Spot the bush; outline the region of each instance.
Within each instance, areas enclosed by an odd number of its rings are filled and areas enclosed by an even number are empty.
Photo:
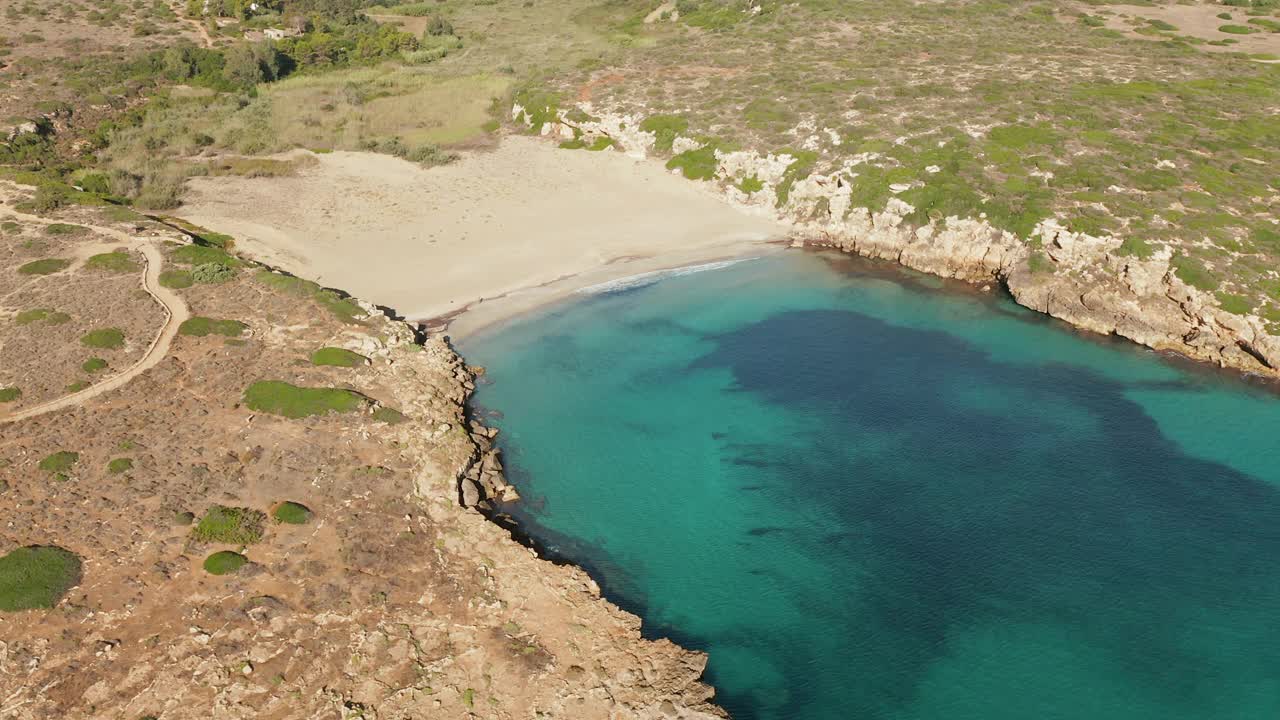
[[[214,505],[208,509],[191,533],[193,539],[201,542],[237,545],[246,545],[255,543],[261,540],[266,517],[263,512],[249,508]]]
[[[312,364],[318,366],[333,366],[350,368],[368,364],[369,360],[364,356],[343,348],[325,347],[314,352],[310,359]]]
[[[118,273],[130,273],[138,271],[140,267],[127,252],[121,251],[104,253],[91,256],[84,265],[87,269],[105,272]]]
[[[212,554],[204,561],[203,567],[207,573],[214,575],[222,575],[234,573],[249,562],[246,556],[232,551],[220,551]]]
[[[1230,24],[1219,26],[1218,30],[1223,33],[1244,35],[1257,33],[1262,31],[1256,28],[1242,25]]]
[[[88,228],[80,225],[61,223],[52,223],[44,227],[44,233],[51,235],[55,235],[74,236],[88,233]]]
[[[191,287],[194,282],[191,272],[184,270],[167,270],[160,274],[159,281],[161,286],[172,289],[182,289]]]
[[[110,460],[107,467],[109,474],[120,474],[131,470],[133,466],[133,460],[130,458],[117,458]]]
[[[394,408],[384,406],[376,409],[372,415],[374,421],[393,425],[404,421],[406,417],[403,413]]]
[[[0,558],[0,610],[11,612],[24,610],[52,608],[72,588],[80,582],[82,570],[81,561],[75,554],[62,548],[49,546],[29,546],[14,550]]]
[[[93,373],[108,367],[108,362],[104,359],[96,357],[91,357],[82,364],[82,370],[88,373]]]
[[[349,390],[334,388],[319,388],[299,387],[283,381],[259,381],[250,386],[244,391],[243,401],[249,409],[283,416],[294,419],[334,412],[342,413],[355,411],[367,405],[368,401],[364,396]]]
[[[38,465],[39,469],[48,473],[57,475],[64,474],[72,468],[79,461],[79,454],[71,451],[58,451],[44,458]]]
[[[124,346],[125,337],[122,331],[116,328],[104,328],[94,330],[81,337],[81,343],[88,347],[102,349],[118,349]]]
[[[236,273],[234,269],[228,265],[217,262],[196,265],[191,272],[192,282],[203,284],[213,284],[227,282],[234,279]]]
[[[426,29],[426,35],[436,37],[454,35],[454,29],[450,22],[441,15],[437,14],[431,17]]]
[[[71,261],[66,259],[56,258],[48,258],[35,261],[25,264],[18,268],[18,273],[26,275],[49,275],[63,270],[71,265]]]
[[[655,137],[655,149],[662,152],[670,152],[675,138],[686,132],[688,127],[688,119],[677,115],[654,115],[643,120],[640,125],[641,130],[654,133]]]
[[[39,185],[36,190],[33,201],[33,207],[37,213],[43,214],[53,212],[69,204],[70,200],[70,191],[66,186],[59,183],[50,183],[46,182]]]
[[[229,267],[238,267],[239,261],[222,249],[198,243],[179,246],[170,252],[170,259],[175,263],[195,266],[207,264],[220,264]]]
[[[292,501],[281,502],[273,511],[272,515],[277,522],[289,524],[301,525],[310,522],[312,515],[310,509],[303,505]]]
[[[228,337],[239,337],[247,327],[247,324],[234,320],[219,320],[201,316],[197,316],[184,321],[179,327],[179,334],[198,337],[204,337],[212,334]]]
[[[5,387],[0,389],[0,402],[12,402],[20,398],[22,394],[20,389],[16,387]]]
[[[699,148],[683,152],[671,158],[665,166],[670,170],[680,170],[685,178],[695,180],[708,180],[714,178],[718,165],[713,144],[708,144]]]
[[[1173,257],[1171,263],[1174,268],[1176,276],[1188,285],[1204,291],[1213,291],[1218,285],[1218,281],[1208,271],[1199,260],[1184,254],[1180,254]]]

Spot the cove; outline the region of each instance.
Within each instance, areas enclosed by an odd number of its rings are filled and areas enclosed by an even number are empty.
[[[1218,720],[1280,718],[1280,394],[1121,342],[1085,338],[1002,299],[841,257],[790,251],[706,272],[676,275],[581,297],[467,339],[460,347],[470,363],[487,367],[476,405],[497,428],[508,475],[525,499],[501,508],[547,551],[589,569],[612,601],[643,617],[647,633],[709,652],[707,679],[734,718]]]

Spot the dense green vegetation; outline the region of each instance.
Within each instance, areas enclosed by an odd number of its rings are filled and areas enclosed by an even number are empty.
[[[108,367],[108,362],[104,359],[96,357],[93,357],[86,360],[81,366],[82,370],[88,373],[95,373]]]
[[[87,347],[101,349],[118,349],[123,347],[125,340],[124,332],[117,328],[103,328],[93,330],[81,337],[81,343]]]
[[[309,523],[312,517],[312,511],[304,505],[290,501],[285,501],[277,505],[272,512],[273,518],[278,522],[282,523],[299,525]]]
[[[11,386],[9,387],[0,387],[0,402],[6,403],[15,401],[20,398],[22,394],[20,388]]]
[[[333,347],[325,347],[314,352],[310,358],[311,363],[318,366],[355,367],[368,364],[368,358],[349,350]]]
[[[114,273],[131,273],[139,271],[140,267],[127,252],[122,251],[92,255],[85,263],[86,269]]]
[[[79,583],[81,578],[81,561],[75,554],[62,548],[46,546],[29,546],[16,549],[0,558],[0,611],[12,612],[26,610],[52,608],[68,591]]]
[[[279,415],[294,419],[325,414],[353,412],[367,405],[368,401],[365,397],[353,391],[337,388],[321,388],[299,387],[283,381],[258,381],[245,390],[243,401],[249,409]]]
[[[204,337],[210,335],[219,335],[227,337],[238,337],[249,327],[244,323],[236,320],[218,319],[197,316],[184,321],[179,327],[179,334],[198,337]]]
[[[248,508],[214,505],[205,512],[191,532],[191,538],[201,542],[235,545],[246,545],[258,542],[262,537],[266,515],[260,511]]]
[[[203,564],[204,570],[213,575],[222,575],[235,573],[248,562],[248,558],[239,553],[224,550],[216,552],[207,557]]]
[[[18,273],[26,275],[49,275],[63,270],[70,266],[71,260],[56,258],[49,258],[26,263],[18,268]]]

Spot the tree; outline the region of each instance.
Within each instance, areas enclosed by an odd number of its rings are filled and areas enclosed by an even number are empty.
[[[426,29],[426,34],[430,36],[445,36],[454,34],[454,29],[450,22],[441,15],[437,14],[432,16]]]

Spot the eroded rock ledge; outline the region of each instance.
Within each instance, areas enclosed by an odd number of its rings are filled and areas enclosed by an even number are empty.
[[[996,228],[982,218],[946,217],[918,227],[905,221],[915,208],[894,197],[881,213],[851,206],[851,188],[844,178],[856,171],[856,164],[826,175],[814,174],[796,181],[785,176],[795,157],[750,151],[725,153],[716,150],[715,185],[728,202],[791,224],[796,244],[829,247],[873,258],[891,260],[920,271],[979,284],[1003,284],[1018,303],[1092,332],[1123,337],[1152,348],[1251,373],[1280,377],[1280,337],[1268,334],[1264,320],[1254,315],[1235,315],[1220,308],[1212,295],[1185,284],[1175,273],[1167,248],[1145,259],[1116,253],[1123,239],[1072,233],[1051,218],[1041,222],[1027,239]],[[558,112],[552,121],[538,125],[543,136],[579,140],[588,147],[600,136],[612,140],[611,147],[642,159],[653,154],[657,136],[640,129],[642,117],[611,113],[581,102],[574,112]],[[676,136],[671,147],[673,154],[700,147],[700,141]],[[534,127],[525,108],[515,104],[511,118]],[[752,177],[763,187],[751,193],[734,184]],[[783,202],[779,202],[779,189],[785,187]]]

